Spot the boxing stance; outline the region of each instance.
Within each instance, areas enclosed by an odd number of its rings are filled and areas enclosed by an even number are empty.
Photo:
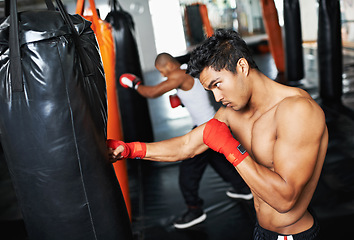
[[[205,89],[212,91],[217,101],[221,101],[225,107],[220,108],[211,120],[183,136],[153,143],[121,143],[117,148],[108,150],[112,161],[128,157],[136,157],[156,161],[178,161],[202,152],[209,148],[224,154],[233,165],[251,189],[254,196],[254,206],[256,211],[257,221],[254,232],[254,239],[318,239],[319,228],[316,218],[309,212],[308,207],[317,185],[321,172],[327,150],[328,134],[323,111],[307,92],[301,89],[280,84],[270,79],[258,70],[257,66],[253,60],[245,43],[236,32],[220,30],[193,51],[188,67],[188,73],[199,78]]]
[[[186,73],[186,64],[181,65],[174,57],[167,53],[159,53],[155,60],[155,67],[165,79],[158,84],[153,86],[148,86],[141,84],[141,80],[133,74],[123,74],[120,78],[120,83],[123,87],[135,89],[141,95],[148,98],[156,98],[168,92],[174,88],[177,92],[176,96],[170,97],[171,107],[176,107],[182,104],[188,111],[191,117],[194,127],[196,127],[210,120],[216,113],[212,105],[208,94],[200,83],[198,79],[192,77]],[[203,174],[208,164],[227,182],[231,183],[232,189],[225,193],[232,198],[244,199],[248,200],[253,198],[249,188],[240,176],[235,170],[232,165],[228,163],[223,155],[209,149],[204,152],[184,161],[179,164],[179,186],[185,202],[187,206],[187,211],[174,222],[174,226],[181,229],[190,227],[199,223],[206,219],[206,214],[203,209],[203,200],[199,195],[198,191],[200,182]]]

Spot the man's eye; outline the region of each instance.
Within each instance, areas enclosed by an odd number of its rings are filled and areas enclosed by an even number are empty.
[[[221,83],[217,83],[214,85],[218,88],[219,88]]]

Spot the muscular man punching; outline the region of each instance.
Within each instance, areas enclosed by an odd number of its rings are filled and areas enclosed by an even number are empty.
[[[185,106],[189,113],[193,122],[194,128],[210,120],[216,113],[208,94],[200,83],[198,79],[192,77],[186,73],[186,64],[181,65],[174,57],[167,53],[159,53],[155,60],[155,67],[165,79],[157,85],[149,86],[142,84],[140,79],[134,75],[128,73],[124,74],[120,77],[120,82],[123,87],[135,89],[139,94],[147,98],[156,98],[168,92],[173,89],[176,89],[177,93],[175,97],[170,97],[171,106],[175,107],[181,104]],[[199,194],[199,186],[204,172],[208,164],[227,182],[232,186],[232,190],[227,191],[227,195],[233,198],[249,200],[253,198],[249,188],[230,163],[226,161],[224,156],[210,149],[200,154],[196,155],[191,158],[184,161],[179,165],[179,184],[182,195],[187,206],[187,211],[175,220],[174,225],[176,228],[183,229],[191,227],[204,221],[207,216],[203,208],[204,201]]]
[[[200,153],[210,148],[223,154],[231,162],[250,188],[254,196],[254,204],[257,216],[257,221],[254,233],[254,239],[314,239],[318,236],[319,226],[314,216],[309,212],[308,207],[318,182],[327,150],[328,136],[324,113],[318,104],[305,91],[298,88],[285,86],[275,82],[260,72],[252,58],[245,43],[236,32],[220,30],[193,51],[187,72],[194,77],[199,77],[201,83],[205,89],[212,91],[217,101],[221,101],[225,107],[220,108],[211,120],[183,136],[155,143],[127,143],[120,142],[118,147],[110,148],[109,153],[112,161],[127,157],[132,158],[136,157],[156,161],[179,161]]]

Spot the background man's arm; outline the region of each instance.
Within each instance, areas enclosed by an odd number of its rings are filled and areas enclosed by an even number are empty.
[[[144,97],[149,98],[156,98],[173,89],[176,89],[182,84],[183,78],[178,77],[178,76],[174,78],[169,78],[158,84],[154,86],[147,86],[143,85],[140,78],[133,74],[127,73],[121,75],[119,81],[121,85],[125,88],[130,88],[134,89],[140,94]]]
[[[148,86],[140,84],[137,89],[137,92],[144,97],[149,98],[156,98],[160,96],[161,96],[167,92],[178,88],[181,84],[181,83],[180,79],[168,79],[154,86]]]

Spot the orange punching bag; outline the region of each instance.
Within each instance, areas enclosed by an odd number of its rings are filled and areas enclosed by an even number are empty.
[[[204,26],[207,37],[211,37],[214,33],[214,31],[210,23],[208,15],[207,6],[204,4],[200,4],[199,7],[200,14],[202,19],[203,25]]]
[[[276,66],[279,72],[285,72],[285,65],[284,52],[282,36],[281,28],[279,24],[278,18],[278,14],[275,5],[274,0],[261,0],[262,11],[265,28],[268,36],[268,40],[270,49],[272,55]]]
[[[94,0],[89,0],[91,13],[90,15],[83,15],[85,0],[78,0],[77,3],[76,13],[83,16],[84,18],[92,22],[91,28],[92,28],[96,36],[100,50],[105,74],[107,89],[108,120],[107,125],[107,139],[123,140],[123,136],[117,95],[115,79],[115,48],[112,34],[111,25],[107,22],[99,18],[95,5]],[[129,188],[127,172],[126,161],[118,161],[113,164],[117,178],[119,182],[125,201],[128,213],[131,220],[131,206],[129,192]]]

